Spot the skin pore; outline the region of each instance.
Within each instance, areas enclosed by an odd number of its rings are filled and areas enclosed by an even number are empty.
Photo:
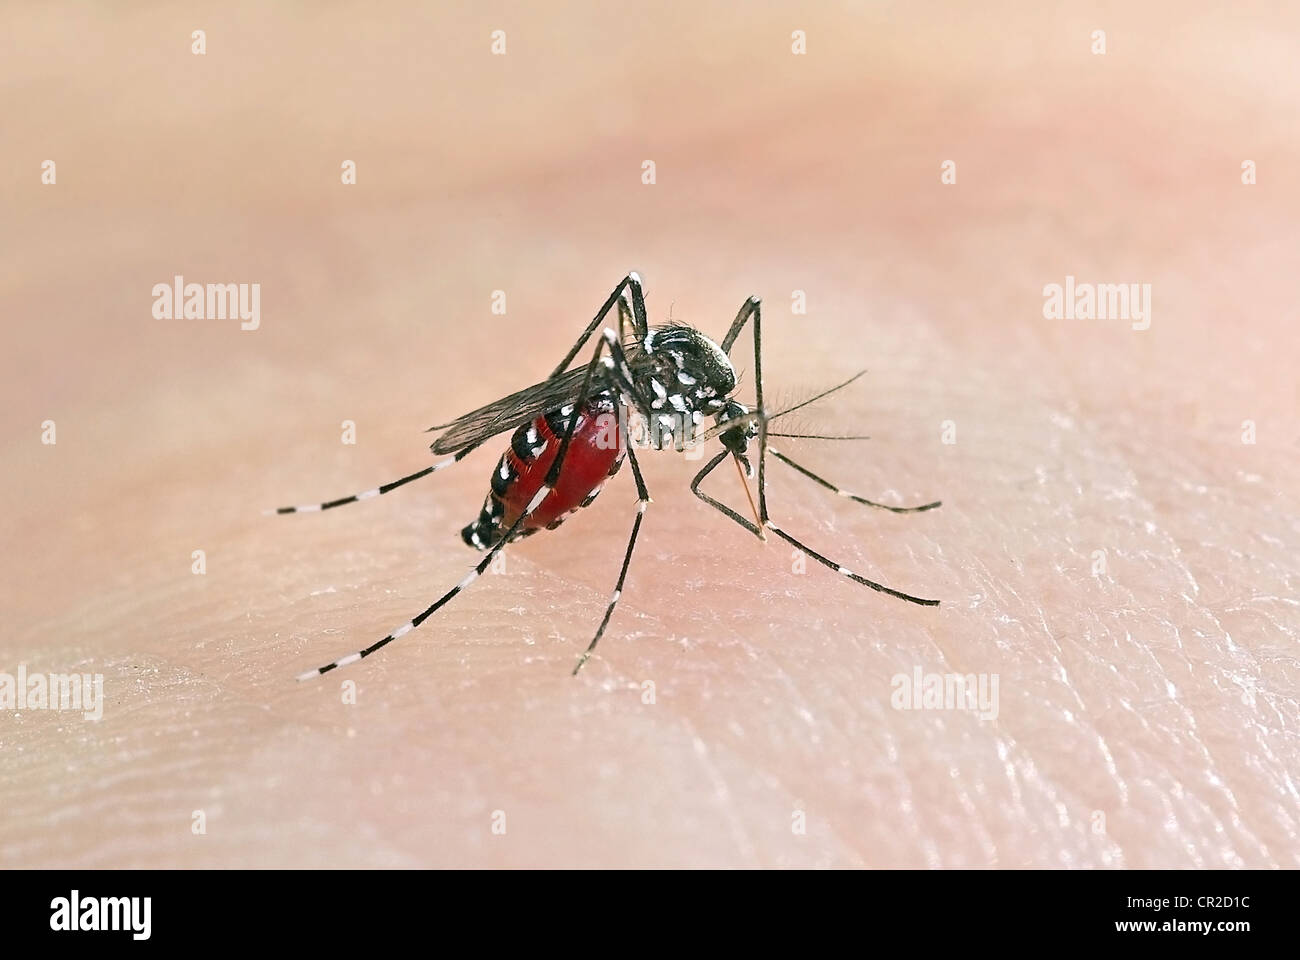
[[[1294,282],[1298,93],[1289,45],[1300,15],[1273,7],[1101,4],[1087,17],[1018,3],[782,11],[685,2],[660,6],[633,30],[616,9],[410,10],[380,22],[359,5],[300,12],[236,3],[194,15],[52,5],[0,13],[11,46],[0,75],[23,90],[0,132],[9,185],[0,288],[11,358],[0,419],[5,463],[0,671],[102,673],[103,719],[49,710],[0,710],[0,866],[1297,866],[1297,504]],[[847,490],[893,506],[943,500],[942,509],[902,516],[852,503],[769,458],[769,510],[781,527],[852,571],[942,604],[923,608],[874,592],[732,524],[689,492],[702,460],[666,452],[640,455],[651,498],[619,607],[592,661],[569,677],[608,603],[637,507],[628,469],[561,529],[528,538],[437,615],[367,661],[300,685],[296,674],[385,636],[459,581],[480,556],[460,542],[509,436],[400,491],[321,514],[264,517],[262,509],[363,491],[431,463],[424,430],[545,377],[629,269],[645,279],[650,323],[687,322],[719,340],[747,295],[763,297],[765,399],[779,409],[867,369],[867,375],[791,420],[790,432],[871,435],[867,441],[779,441],[777,449]],[[180,273],[190,282],[260,283],[260,321],[154,318],[150,290]],[[1150,283],[1147,318],[1047,317],[1045,286]],[[897,699],[916,673],[997,678],[996,716]],[[724,463],[702,488],[747,517],[746,491]],[[754,399],[749,336],[732,349],[743,403]],[[201,19],[208,52],[190,52]]]

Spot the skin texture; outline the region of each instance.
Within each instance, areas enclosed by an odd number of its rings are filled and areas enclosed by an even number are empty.
[[[1298,13],[1272,4],[1095,4],[1070,12],[1029,5],[827,5],[795,12],[686,2],[653,6],[632,24],[610,8],[491,11],[235,5],[125,12],[58,3],[0,11],[5,99],[0,287],[9,361],[4,378],[0,670],[102,672],[103,720],[34,709],[0,714],[0,866],[1297,866],[1298,404],[1294,274],[1300,96],[1293,60]],[[525,540],[443,612],[371,660],[304,685],[294,675],[384,636],[457,582],[478,556],[459,543],[507,439],[392,495],[322,514],[264,518],[260,509],[360,492],[429,463],[423,430],[545,376],[629,268],[645,278],[651,322],[687,321],[719,338],[747,295],[764,297],[764,384],[777,406],[869,368],[869,374],[800,420],[807,429],[870,434],[869,442],[784,442],[783,451],[862,496],[897,504],[944,499],[942,510],[900,517],[840,500],[779,464],[770,464],[772,517],[854,571],[944,603],[925,609],[879,595],[744,532],[689,494],[696,462],[668,453],[641,456],[653,499],[620,607],[595,657],[575,680],[568,674],[603,614],[636,510],[629,469],[562,529]],[[260,282],[261,329],[223,320],[154,320],[150,288],[179,273],[196,282]],[[1152,321],[1045,319],[1044,286],[1066,279],[1152,284]],[[917,670],[999,676],[997,719],[962,711],[893,709],[891,679]],[[747,512],[736,473],[724,463],[707,489]],[[733,353],[748,401],[754,374],[747,335]],[[507,31],[507,55],[489,55],[493,29]],[[208,53],[190,54],[190,31],[202,28]],[[794,29],[807,31],[807,55],[791,54]],[[57,185],[38,180],[47,158],[57,161]]]

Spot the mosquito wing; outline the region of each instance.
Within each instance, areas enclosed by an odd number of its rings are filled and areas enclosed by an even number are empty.
[[[586,372],[585,368],[577,368],[530,386],[466,414],[447,424],[432,428],[445,430],[431,446],[432,451],[439,454],[452,453],[533,420],[551,410],[577,402]]]

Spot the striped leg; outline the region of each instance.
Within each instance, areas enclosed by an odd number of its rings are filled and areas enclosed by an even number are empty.
[[[372,645],[338,659],[321,667],[304,672],[296,678],[300,681],[311,679],[340,667],[346,666],[369,656],[393,641],[402,637],[417,627],[451,600],[484,572],[507,541],[536,509],[552,489],[544,483],[526,509],[512,526],[506,536],[489,550],[480,562],[464,576],[460,582],[417,616]]]
[[[467,573],[457,585],[447,592],[417,616],[372,645],[349,654],[323,666],[303,673],[296,678],[300,681],[308,680],[340,667],[349,665],[367,657],[415,629],[467,587],[485,571],[495,557],[518,532],[549,494],[557,482],[578,418],[572,415],[554,461],[544,481],[525,509],[497,543],[488,550],[478,564]],[[575,408],[589,397],[594,375],[601,364],[602,354],[614,336],[613,331],[608,330],[599,342],[588,366]]]
[[[872,589],[906,601],[922,605],[935,606],[941,601],[920,598],[894,589],[859,575],[813,550],[778,527],[765,515],[762,522],[764,528],[771,531],[820,563],[840,574]],[[699,490],[700,482],[729,455],[730,451],[724,450],[712,459],[700,472],[693,481],[691,488],[696,495],[735,522],[756,535],[761,535],[760,529],[735,511]]]
[[[734,510],[699,489],[701,482],[725,459],[732,454],[730,450],[723,449],[698,472],[691,484],[690,489],[696,496],[717,510],[761,539],[765,539],[761,528],[754,524]]]
[[[576,676],[582,667],[592,655],[597,644],[606,630],[622,592],[637,538],[645,511],[651,501],[634,453],[629,444],[627,451],[637,486],[638,494],[637,514],[633,525],[617,582],[608,604],[603,618],[593,638],[573,669],[572,675]]]
[[[937,501],[914,507],[896,507],[872,501],[856,495],[840,488],[813,473],[769,445],[767,452],[800,473],[839,496],[852,500],[858,503],[898,513],[910,513],[921,512],[940,507],[943,502]]]
[[[833,561],[815,551],[776,526],[770,519],[764,519],[764,526],[775,534],[820,563],[834,571],[874,590],[918,605],[933,606],[939,605],[939,600],[920,598],[894,589],[864,577]]]
[[[639,275],[632,271],[614,289],[583,333],[561,362],[551,373],[552,378],[565,372],[574,358],[593,335],[616,303],[619,317],[618,338],[621,343],[626,325],[630,323],[638,342],[643,342],[648,332],[648,323],[644,302],[644,296]],[[431,432],[452,427],[452,422],[432,426],[424,432]],[[436,450],[440,441],[435,441],[432,448]],[[500,413],[495,420],[500,420]]]
[[[460,450],[453,455],[405,477],[363,492],[316,504],[280,507],[274,510],[263,511],[263,515],[286,514],[305,512],[316,512],[330,509],[347,504],[373,498],[387,493],[401,486],[448,467],[464,458],[481,444],[474,444]]]
[[[750,297],[740,309],[722,344],[724,350],[729,350],[742,331],[746,323],[752,320],[753,349],[755,362],[756,408],[759,447],[758,464],[759,518],[761,528],[769,530],[823,565],[871,589],[920,605],[935,606],[940,602],[907,594],[861,576],[808,547],[778,527],[769,517],[766,495],[766,455],[770,450],[776,457],[815,481],[839,493],[837,488],[769,448],[767,444],[769,417],[764,409],[761,349],[761,305],[757,298]],[[698,490],[699,482],[725,458],[721,456],[710,461],[695,479],[691,487],[697,495],[751,532],[762,535],[759,528]],[[866,504],[905,513],[906,508],[889,508],[844,492],[844,496]],[[914,510],[930,509],[939,505],[935,502]],[[854,378],[826,393],[847,385]]]
[[[614,289],[581,336],[552,374],[554,376],[564,372],[577,354],[601,325],[610,310],[617,302],[620,316],[619,335],[623,333],[623,324],[630,318],[636,338],[642,342],[648,333],[648,324],[644,302],[644,295],[639,275],[633,270]]]

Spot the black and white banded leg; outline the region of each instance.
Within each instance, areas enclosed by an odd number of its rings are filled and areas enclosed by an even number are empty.
[[[367,657],[415,629],[467,587],[485,571],[496,555],[551,491],[551,487],[543,483],[527,507],[504,537],[487,552],[479,563],[464,576],[460,582],[417,616],[372,645],[342,657],[325,665],[298,675],[297,680],[302,681],[312,679],[338,668],[349,665]]]
[[[943,501],[936,501],[918,506],[906,507],[893,506],[869,500],[838,487],[797,463],[769,445],[767,452],[793,469],[839,496],[861,504],[897,513],[914,513],[927,511],[941,506]]]
[[[483,574],[495,557],[516,535],[553,489],[558,479],[579,417],[571,416],[554,461],[545,478],[525,509],[500,539],[486,552],[481,560],[453,587],[418,615],[377,642],[318,668],[304,672],[296,678],[300,681],[307,680],[362,660],[415,629]],[[607,336],[601,338],[586,371],[575,407],[580,406],[590,394],[596,371],[605,369],[601,364],[602,356],[614,334],[607,330]]]
[[[566,372],[574,358],[588,342],[605,320],[610,310],[617,304],[619,316],[618,335],[621,342],[625,324],[631,323],[638,342],[643,343],[648,333],[648,322],[645,309],[643,289],[638,273],[630,272],[613,290],[582,334],[549,376],[555,377]],[[452,427],[452,423],[432,425],[426,432],[432,432]],[[441,439],[430,445],[437,452],[451,452],[450,450],[440,451]],[[507,408],[503,408],[502,413],[497,415],[498,421]]]
[[[770,519],[766,497],[766,456],[770,449],[767,445],[768,418],[763,403],[763,385],[761,351],[761,304],[757,298],[751,297],[743,304],[722,344],[724,350],[729,350],[742,331],[746,323],[752,320],[753,349],[755,362],[756,404],[759,450],[758,463],[759,519],[761,527],[772,532],[828,568],[874,590],[918,605],[937,606],[940,601],[917,597],[894,589],[860,575],[814,550],[780,528]],[[725,457],[716,457],[696,476],[691,489],[701,498],[750,531],[761,537],[762,531],[740,515],[700,491],[698,485]],[[795,463],[787,457],[772,451],[777,458],[824,486],[840,494],[838,488]],[[917,508],[892,508],[846,493],[841,493],[855,501],[899,512],[912,512],[935,508],[938,502]]]
[[[764,504],[761,521],[764,528],[780,537],[818,562],[840,574],[872,589],[909,602],[929,606],[937,606],[940,601],[917,597],[894,589],[860,575],[814,550],[781,529],[767,516]],[[699,490],[700,483],[730,454],[725,450],[710,460],[695,478],[691,486],[692,491],[701,499],[738,524],[757,536],[761,536],[761,530],[736,511]],[[929,509],[939,504],[935,503],[912,509]],[[863,502],[868,502],[847,494],[850,498]],[[903,512],[903,508],[886,508]],[[780,457],[787,463],[789,458]]]
[[[482,444],[474,444],[458,450],[455,454],[407,476],[359,493],[320,503],[284,507],[263,511],[264,515],[286,514],[323,511],[347,504],[375,498],[404,485],[451,466],[465,457]]]
[[[729,450],[723,449],[706,464],[694,478],[690,486],[692,493],[742,527],[761,539],[765,539],[761,528],[756,525],[736,511],[701,490],[700,485],[705,478],[724,460],[732,454]]]
[[[648,333],[648,323],[641,280],[637,272],[630,272],[613,290],[575,344],[552,373],[552,377],[565,372],[569,365],[587,342],[603,324],[608,313],[617,302],[620,316],[619,333],[621,338],[624,320],[630,319],[634,334],[639,341],[643,342]]]
[[[833,561],[804,544],[778,527],[768,518],[764,518],[765,527],[807,555],[812,557],[820,563],[838,573],[874,590],[918,605],[939,606],[940,600],[922,598],[899,591],[862,576]]]
[[[585,663],[590,659],[599,641],[607,628],[622,593],[644,514],[651,500],[634,452],[629,444],[626,448],[638,491],[637,513],[634,521],[616,585],[609,601],[603,618],[593,638],[573,669],[572,675],[576,676]]]

